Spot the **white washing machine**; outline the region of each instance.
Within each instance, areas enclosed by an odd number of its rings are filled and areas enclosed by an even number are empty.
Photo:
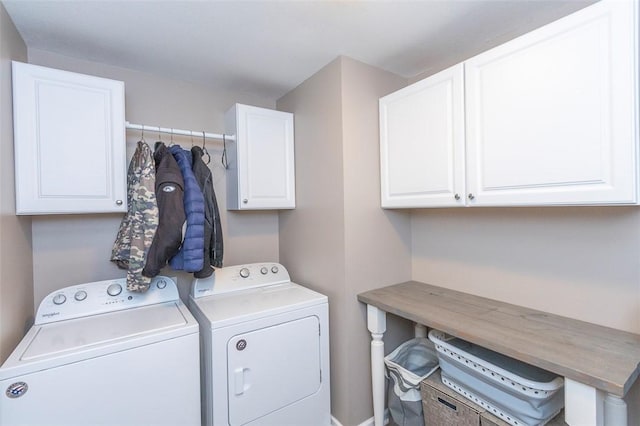
[[[176,284],[170,278],[156,277],[146,294],[125,291],[126,283],[124,279],[95,282],[68,287],[52,293],[43,300],[38,309],[34,325],[0,369],[0,425],[200,425],[200,385],[198,324],[179,298]]]
[[[258,263],[217,269],[212,277],[194,280],[191,291],[190,309],[200,324],[202,342],[203,424],[208,426],[239,425],[303,426],[327,426],[331,424],[330,407],[328,300],[326,296],[291,282],[288,272],[282,265],[275,263]]]

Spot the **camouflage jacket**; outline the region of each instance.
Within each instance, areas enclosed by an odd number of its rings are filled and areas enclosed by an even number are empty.
[[[155,192],[155,167],[150,147],[143,141],[139,141],[135,152],[130,162],[127,177],[128,187],[127,192],[128,210],[122,220],[112,251],[111,259],[119,268],[127,270],[127,290],[132,291],[143,292],[149,288],[151,279],[142,275],[142,271],[145,265],[147,253],[152,242],[158,226],[158,210]]]

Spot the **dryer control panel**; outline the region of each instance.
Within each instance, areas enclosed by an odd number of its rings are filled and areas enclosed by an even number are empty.
[[[39,306],[35,319],[35,324],[37,325],[110,312],[161,303],[179,300],[178,290],[174,279],[162,276],[157,276],[152,279],[149,289],[145,292],[131,292],[126,289],[126,278],[101,281],[75,285],[60,289],[51,293],[43,299]]]
[[[272,262],[267,262],[263,263],[257,263],[231,266],[217,269],[211,276],[203,279],[195,279],[192,284],[191,293],[191,298],[196,298],[254,288],[286,283],[290,282],[290,277],[287,270],[281,264]]]

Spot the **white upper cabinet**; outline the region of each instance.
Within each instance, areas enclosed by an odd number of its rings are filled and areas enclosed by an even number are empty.
[[[124,100],[124,86],[122,82],[17,62],[13,62],[14,148],[15,152],[16,214],[55,214],[117,212],[126,212],[126,166]]]
[[[637,47],[634,26],[636,14],[633,1],[603,1],[466,61],[465,70],[467,141],[467,192],[474,198],[467,203],[481,205],[602,204],[632,204],[637,202],[637,118],[635,106],[637,96],[635,56]]]
[[[425,88],[438,82],[439,74],[381,99],[381,179],[383,207],[422,207],[458,205],[479,206],[638,204],[637,17],[635,2],[603,0],[580,11],[470,59],[451,70],[464,66],[463,120],[447,117],[456,96],[439,95],[440,110],[429,103]],[[463,148],[457,151],[456,134],[464,134]],[[444,201],[457,193],[463,200],[455,203]],[[457,182],[458,176],[465,176],[465,189]],[[435,194],[441,194],[445,200],[439,200]]]
[[[227,144],[229,167],[227,171],[227,208],[231,210],[289,209],[295,208],[294,130],[293,114],[241,104],[236,104],[225,114],[225,133],[235,135],[235,142]]]
[[[464,204],[464,127],[463,68],[460,64],[380,99],[381,198],[383,207],[443,207]]]

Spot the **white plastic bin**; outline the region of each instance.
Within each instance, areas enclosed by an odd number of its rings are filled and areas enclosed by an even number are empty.
[[[554,417],[564,406],[563,378],[549,372],[471,343],[448,335],[440,331],[432,330],[429,334],[429,339],[435,344],[442,373],[442,380],[444,384],[483,407],[507,422],[515,426],[536,426],[543,425]]]

